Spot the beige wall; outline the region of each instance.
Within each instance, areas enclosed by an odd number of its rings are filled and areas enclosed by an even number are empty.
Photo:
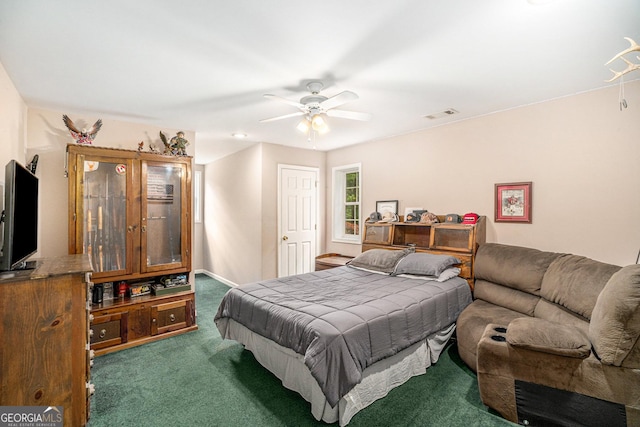
[[[399,200],[399,208],[420,206],[438,214],[475,212],[488,217],[487,241],[526,246],[547,250],[573,253],[616,264],[634,264],[640,245],[640,150],[640,80],[626,84],[625,91],[628,108],[620,112],[617,86],[489,115],[402,136],[331,151],[327,157],[327,168],[358,162],[362,163],[363,214],[374,211],[376,200]],[[494,223],[494,183],[533,181],[533,224],[516,224]],[[331,224],[328,224],[326,251],[355,255],[361,251],[359,246],[331,242]],[[329,196],[326,215],[330,218],[331,200]]]
[[[324,165],[326,154],[313,150],[295,149],[273,144],[264,143],[249,148],[221,159],[206,166],[205,173],[205,219],[204,268],[215,276],[232,284],[240,284],[277,276],[277,252],[279,239],[277,235],[277,199],[278,165],[283,164],[320,168],[320,183],[325,181]],[[319,192],[319,206],[324,206],[325,194],[322,187]],[[324,233],[320,229],[318,233],[320,248],[324,247]],[[320,224],[324,223],[324,209],[320,213]]]
[[[203,253],[205,269],[220,279],[234,283],[243,283],[261,280],[262,252],[261,218],[262,190],[261,186],[262,174],[262,145],[256,145],[206,165],[205,170],[204,207],[205,235]]]
[[[0,64],[0,148],[0,182],[4,187],[4,167],[9,161],[14,159],[23,165],[31,161],[26,156],[25,148],[27,107],[10,79],[1,63]],[[0,196],[3,197],[3,192]]]

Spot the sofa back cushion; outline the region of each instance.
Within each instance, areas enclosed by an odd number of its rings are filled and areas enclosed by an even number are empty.
[[[592,313],[589,331],[589,337],[592,343],[594,351],[603,363],[635,369],[640,368],[640,265],[635,264],[622,268],[612,276],[598,297]]]
[[[532,294],[484,280],[477,279],[475,283],[474,292],[474,299],[478,299],[530,316],[534,316],[534,311],[541,297]]]
[[[590,319],[598,296],[613,274],[617,272],[622,267],[596,261],[582,256],[564,254],[552,261],[543,277],[540,293],[541,297],[553,303],[557,304],[586,319]]]
[[[544,252],[536,249],[492,243],[486,243],[479,246],[475,259],[474,270],[475,278],[522,291],[536,296],[540,295],[541,282],[546,270],[552,261],[562,254]]]

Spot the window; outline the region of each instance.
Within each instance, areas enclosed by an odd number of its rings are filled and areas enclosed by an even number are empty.
[[[361,244],[361,183],[360,179],[361,173],[361,164],[355,164],[353,165],[342,166],[333,168],[333,181],[334,185],[333,192],[333,241]]]

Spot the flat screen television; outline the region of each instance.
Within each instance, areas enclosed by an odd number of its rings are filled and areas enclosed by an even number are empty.
[[[38,178],[29,170],[12,159],[5,167],[4,202],[4,210],[2,214],[3,232],[2,256],[0,258],[0,270],[13,270],[27,268],[26,260],[37,251],[38,225]]]

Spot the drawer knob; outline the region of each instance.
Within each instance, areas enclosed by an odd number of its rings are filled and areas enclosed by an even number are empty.
[[[175,322],[176,319],[174,314],[170,314],[169,318],[171,322]]]
[[[99,338],[101,338],[101,339],[105,337],[107,332],[105,329],[103,329],[100,331]]]

